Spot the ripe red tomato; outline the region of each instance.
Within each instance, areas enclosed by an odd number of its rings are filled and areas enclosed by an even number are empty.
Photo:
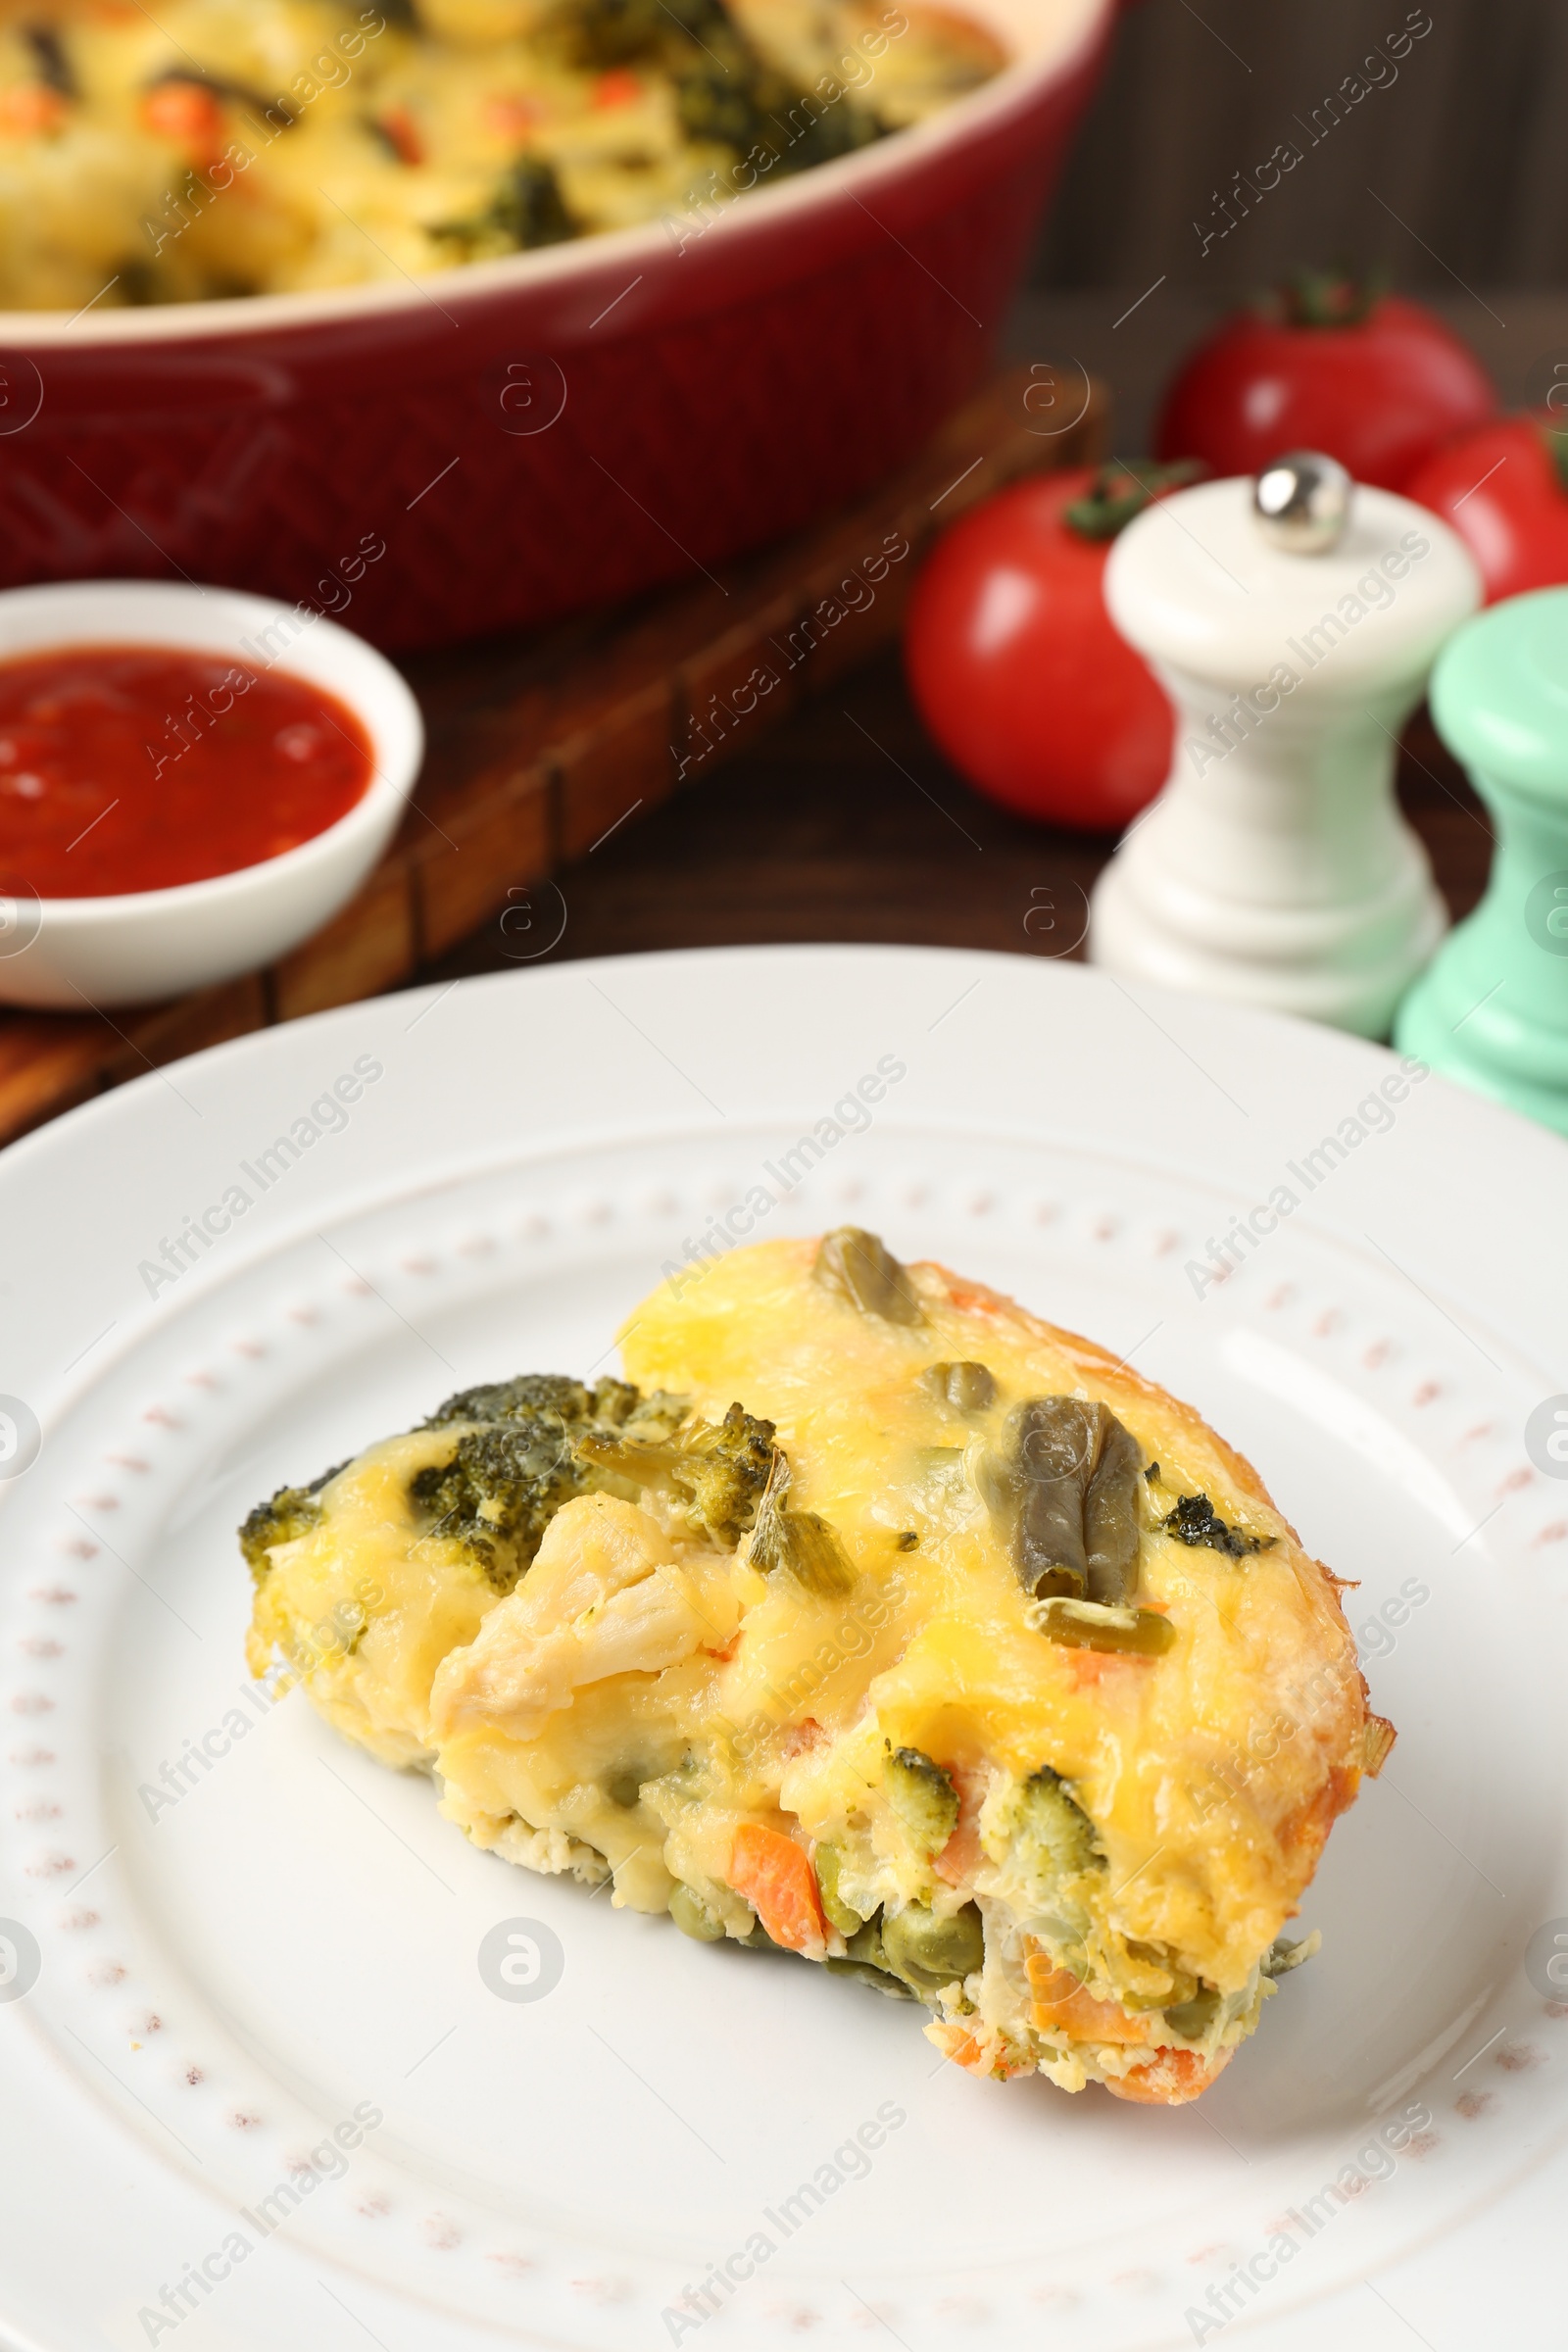
[[[1568,582],[1568,434],[1558,416],[1544,414],[1504,417],[1462,437],[1428,462],[1406,484],[1406,494],[1446,520],[1467,543],[1483,574],[1487,602]]]
[[[1494,389],[1474,355],[1435,315],[1415,303],[1374,293],[1348,280],[1304,273],[1270,297],[1266,308],[1233,316],[1186,361],[1167,393],[1155,437],[1161,459],[1196,458],[1220,476],[1256,473],[1282,452],[1307,448],[1333,455],[1359,481],[1396,490],[1447,440],[1496,416]]]
[[[1146,806],[1165,781],[1171,762],[1173,719],[1169,701],[1142,658],[1116,633],[1103,603],[1103,573],[1114,530],[1149,502],[1125,470],[1078,468],[1018,483],[979,507],[943,536],[915,582],[905,632],[906,672],[921,720],[952,762],[974,786],[1028,817],[1090,830],[1119,829]],[[1141,466],[1138,475],[1165,489],[1177,486],[1168,473]],[[1096,536],[1086,536],[1065,518],[1071,509]]]

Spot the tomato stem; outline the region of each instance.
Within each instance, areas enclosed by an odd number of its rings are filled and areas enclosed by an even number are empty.
[[[1182,460],[1161,465],[1149,461],[1114,461],[1100,468],[1084,496],[1068,505],[1062,512],[1062,521],[1078,537],[1089,542],[1109,542],[1142,512],[1167,491],[1187,485],[1202,477],[1208,468],[1197,460]]]
[[[1319,269],[1303,267],[1289,273],[1260,304],[1267,315],[1291,326],[1305,329],[1342,327],[1365,322],[1388,292],[1388,273],[1374,270],[1361,276],[1344,269]]]

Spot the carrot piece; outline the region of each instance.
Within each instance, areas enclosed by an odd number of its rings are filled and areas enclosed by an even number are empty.
[[[1004,2082],[1030,2071],[1030,2061],[1016,2054],[995,2034],[976,2034],[956,2021],[936,2020],[925,2028],[926,2034],[952,2062],[980,2079]]]
[[[546,117],[548,111],[541,101],[530,96],[498,93],[485,101],[483,113],[486,127],[502,137],[518,140],[525,138]]]
[[[1153,2020],[1129,2014],[1116,2004],[1102,2002],[1090,1995],[1070,1971],[1054,1967],[1048,1954],[1036,1949],[1027,1955],[1026,1968],[1031,1990],[1033,2020],[1038,2030],[1046,2034],[1058,2033],[1074,2040],[1131,2045],[1148,2044],[1153,2040]]]
[[[766,1933],[776,1944],[819,1958],[825,1950],[827,1929],[812,1865],[804,1849],[785,1834],[757,1823],[745,1823],[737,1830],[731,1849],[728,1884],[753,1905]]]
[[[65,120],[67,109],[64,97],[43,83],[23,82],[0,89],[0,132],[16,136],[38,135],[56,130]]]
[[[425,161],[424,145],[417,126],[408,108],[399,103],[387,107],[376,119],[376,126],[401,163],[409,167],[417,167]]]
[[[188,155],[204,160],[220,152],[224,142],[225,126],[222,105],[215,92],[194,81],[172,80],[156,85],[142,100],[142,119],[149,131],[182,148]]]
[[[636,101],[642,95],[642,84],[636,74],[622,68],[602,74],[596,82],[592,103],[596,110],[613,109]]]
[[[934,1873],[950,1886],[962,1886],[986,1858],[979,1835],[979,1814],[987,1789],[982,1776],[956,1766],[949,1768],[960,1797],[958,1821],[948,1840],[933,1861]]]
[[[1148,2062],[1136,2066],[1120,2079],[1107,2078],[1104,2086],[1115,2096],[1135,2103],[1179,2105],[1193,2102],[1210,2086],[1234,2052],[1224,2047],[1206,2061],[1198,2052],[1162,2047]]]
[[[950,1302],[957,1311],[983,1315],[990,1314],[994,1315],[1000,1303],[996,1293],[953,1278],[948,1283],[947,1295]]]

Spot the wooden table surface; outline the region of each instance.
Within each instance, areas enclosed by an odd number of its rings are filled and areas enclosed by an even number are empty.
[[[760,742],[568,865],[503,933],[494,921],[416,978],[450,978],[543,960],[746,942],[887,942],[976,947],[1033,955],[1080,953],[1085,893],[1109,855],[1113,842],[1022,822],[968,789],[925,736],[905,691],[897,658],[889,655],[795,712]],[[1114,325],[1131,295],[1033,296],[1020,306],[1009,341],[1015,358],[1070,353],[1108,384],[1115,409],[1114,447],[1132,455],[1145,445],[1156,392],[1174,358],[1216,307],[1178,293]],[[1400,763],[1399,793],[1456,916],[1474,906],[1488,875],[1492,838],[1482,808],[1421,716],[1409,731]],[[1508,299],[1511,343],[1477,300],[1442,306],[1481,349],[1506,400],[1526,397],[1510,372],[1553,335],[1568,343],[1568,298],[1533,295]]]
[[[789,545],[726,566],[727,581],[681,584],[630,612],[583,614],[541,636],[503,639],[407,662],[430,728],[430,760],[400,840],[351,907],[274,967],[166,1006],[0,1017],[0,1137],[21,1133],[92,1093],[199,1047],[373,992],[548,960],[726,943],[853,942],[975,946],[1035,956],[1081,955],[1089,891],[1113,843],[1021,822],[969,791],[922,734],[891,649],[857,666],[897,626],[898,594],[859,613],[799,671],[792,653],[786,690],[677,789],[671,741],[740,675],[838,578],[847,536],[876,547],[892,522],[917,550],[972,497],[1046,462],[1080,462],[1103,437],[1100,397],[1061,441],[1043,445],[1020,398],[1032,364],[1075,362],[1110,395],[1109,446],[1134,459],[1148,453],[1153,405],[1176,358],[1233,297],[1217,286],[1201,295],[1161,283],[1150,290],[1024,297],[1011,319],[1003,371],[902,473]],[[1468,910],[1484,887],[1492,844],[1483,812],[1420,718],[1405,744],[1399,787],[1455,914]],[[1509,406],[1540,398],[1535,355],[1568,345],[1568,298],[1513,292],[1488,300],[1459,291],[1445,308],[1480,349]]]
[[[808,704],[757,747],[617,834],[530,895],[525,931],[514,916],[505,936],[494,922],[417,977],[422,981],[515,967],[524,958],[540,961],[687,947],[809,941],[930,944],[1032,954],[1080,954],[1087,893],[1114,843],[1021,821],[966,788],[928,741],[910,706],[896,657],[884,657],[830,696]],[[1492,840],[1479,805],[1422,721],[1401,760],[1401,798],[1455,915],[1474,906],[1486,879]]]

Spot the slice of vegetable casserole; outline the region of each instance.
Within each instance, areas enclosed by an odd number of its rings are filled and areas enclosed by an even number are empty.
[[[782,1947],[930,2008],[929,2038],[969,2071],[1001,2079],[1038,2069],[1067,2090],[1097,2080],[1127,2099],[1179,2104],[1203,2090],[1255,2025],[1264,1995],[1316,1943],[1281,1940],[1336,1818],[1386,1755],[1393,1732],[1371,1714],[1332,1574],[1306,1555],[1251,1469],[1189,1409],[1099,1349],[933,1264],[902,1266],[874,1237],[846,1228],[823,1240],[742,1249],[657,1291],[622,1334],[628,1381],[529,1377],[464,1392],[425,1424],[254,1511],[241,1536],[258,1583],[250,1658],[258,1674],[279,1653],[332,1724],[386,1762],[431,1770],[446,1813],[477,1843],[533,1868],[614,1882],[613,1902],[662,1913],[695,1938]]]

